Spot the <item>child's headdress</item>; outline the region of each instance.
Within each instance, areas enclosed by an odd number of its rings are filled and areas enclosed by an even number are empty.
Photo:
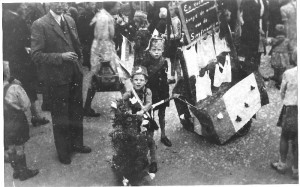
[[[160,45],[164,46],[164,41],[165,41],[162,37],[154,35],[153,35],[149,41],[148,46],[145,51],[149,50],[153,45]]]
[[[132,78],[134,75],[141,74],[142,74],[146,77],[148,77],[147,69],[143,66],[134,66],[132,72]]]

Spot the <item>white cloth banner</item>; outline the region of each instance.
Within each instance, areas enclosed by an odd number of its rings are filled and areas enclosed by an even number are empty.
[[[199,75],[199,71],[200,69],[198,67],[198,55],[195,50],[195,46],[191,46],[190,49],[187,50],[185,47],[183,50],[183,55],[185,59],[188,71],[189,76],[195,75],[195,76]]]

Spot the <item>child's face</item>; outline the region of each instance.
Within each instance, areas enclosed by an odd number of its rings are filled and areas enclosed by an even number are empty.
[[[159,59],[161,57],[164,50],[163,44],[155,44],[157,45],[152,45],[152,46],[149,51],[151,56],[155,59]]]
[[[171,16],[172,17],[176,16],[175,11],[175,7],[173,6],[169,6],[170,17]]]
[[[136,90],[140,90],[140,89],[144,88],[144,87],[147,82],[144,75],[140,74],[136,74],[138,75],[134,75],[132,79],[134,89]]]

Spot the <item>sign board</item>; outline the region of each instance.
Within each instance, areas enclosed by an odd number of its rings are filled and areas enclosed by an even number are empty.
[[[198,1],[187,1],[183,2],[178,6],[182,22],[183,28],[189,44],[195,42],[200,39],[205,34],[215,26],[218,25],[217,6],[217,4],[215,0],[202,0]]]

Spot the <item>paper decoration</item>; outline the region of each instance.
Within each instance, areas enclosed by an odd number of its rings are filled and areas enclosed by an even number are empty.
[[[159,32],[155,29],[152,34],[152,36],[159,36]]]
[[[226,54],[225,61],[223,72],[223,82],[231,82],[232,80],[231,64],[230,57],[231,56],[227,55]]]
[[[197,67],[198,61],[198,55],[195,50],[195,46],[191,46],[190,49],[188,49],[184,48],[183,51],[183,55],[185,59],[187,66],[189,76],[195,75],[196,77],[199,73],[199,68]]]
[[[223,66],[220,64],[216,64],[215,66],[214,81],[213,85],[216,87],[220,87],[223,82],[223,74],[221,73],[219,68]],[[224,68],[223,71],[224,73]]]
[[[206,71],[203,77],[197,76],[196,81],[196,96],[197,102],[200,100],[202,100],[206,98],[207,96],[212,95],[211,86],[211,79],[209,77],[209,71]]]
[[[126,59],[126,50],[128,42],[129,41],[125,38],[127,37],[122,36],[123,40],[121,48],[121,61],[124,61],[125,63]]]

